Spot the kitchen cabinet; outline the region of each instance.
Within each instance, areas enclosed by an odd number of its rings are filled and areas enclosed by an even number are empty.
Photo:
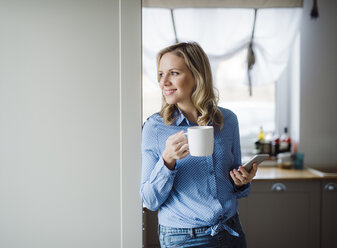
[[[158,237],[158,231],[157,233],[158,228],[157,211],[151,211],[145,208],[143,208],[143,247],[146,248],[160,248],[160,245]]]
[[[239,211],[243,227],[246,233],[248,246],[251,248],[262,248],[266,247],[280,248],[287,247],[306,248],[310,247],[315,248],[320,247],[320,192],[321,184],[319,180],[286,180],[282,181],[272,180],[268,181],[254,181],[252,185],[251,192],[248,198],[239,199]]]
[[[337,179],[323,179],[321,186],[321,207],[322,211],[321,218],[321,248],[327,248],[336,247],[337,241],[337,233],[336,229],[337,223]]]

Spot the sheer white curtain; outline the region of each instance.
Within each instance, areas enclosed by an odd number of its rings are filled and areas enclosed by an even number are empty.
[[[301,8],[274,8],[258,9],[256,19],[253,46],[256,61],[250,73],[253,90],[253,97],[248,96],[247,52],[252,33],[254,22],[254,9],[248,8],[178,8],[173,11],[178,41],[196,41],[203,47],[210,59],[216,88],[219,90],[220,100],[219,105],[233,110],[239,118],[241,143],[243,154],[248,154],[252,152],[254,141],[261,125],[269,133],[275,132],[276,120],[275,82],[284,83],[279,81],[283,71],[287,68],[288,59],[300,25]],[[156,76],[156,55],[159,50],[175,43],[175,35],[172,23],[171,10],[166,8],[143,8],[143,116],[144,122],[148,116],[160,110],[161,100],[161,95]]]
[[[247,48],[251,37],[254,20],[254,10],[241,8],[236,9],[206,8],[208,9],[197,8],[193,9],[183,8],[173,10],[173,14],[176,27],[177,37],[179,41],[196,41],[202,46],[209,57],[213,68],[215,70],[219,62],[229,58]],[[301,12],[301,8],[273,8],[271,9],[258,9],[257,13],[255,30],[253,42],[253,48],[256,60],[255,64],[251,72],[251,76],[253,85],[262,85],[277,81],[285,67],[287,63],[291,46],[299,29]],[[171,13],[169,9],[154,8],[143,8],[143,72],[155,83],[157,82],[156,75],[156,53],[162,48],[175,43],[175,37],[172,22]],[[246,74],[241,83],[247,84],[248,79]]]

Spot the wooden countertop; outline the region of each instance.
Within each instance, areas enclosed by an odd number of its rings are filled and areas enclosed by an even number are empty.
[[[282,169],[278,167],[264,167],[260,166],[254,179],[255,180],[257,181],[262,180],[305,180],[320,179],[325,178],[321,176],[316,174],[310,170],[308,169],[297,170],[293,169]]]

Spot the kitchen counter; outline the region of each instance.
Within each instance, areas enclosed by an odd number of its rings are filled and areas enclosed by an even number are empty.
[[[264,167],[260,166],[254,179],[254,180],[258,181],[267,180],[310,180],[323,179],[327,177],[319,174],[320,173],[315,173],[315,170],[305,168],[301,170],[289,169],[282,169],[278,167]],[[331,178],[331,175],[330,177],[327,178]]]

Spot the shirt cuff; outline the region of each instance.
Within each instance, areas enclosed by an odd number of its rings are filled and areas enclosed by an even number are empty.
[[[250,184],[252,183],[247,183],[247,184],[240,186],[238,186],[234,184],[234,191],[237,192],[241,192],[245,190],[250,187]]]
[[[160,158],[156,165],[154,171],[156,172],[154,173],[159,173],[164,177],[166,177],[175,176],[175,175],[177,172],[176,166],[174,170],[171,170],[166,166],[162,157],[160,157]]]

